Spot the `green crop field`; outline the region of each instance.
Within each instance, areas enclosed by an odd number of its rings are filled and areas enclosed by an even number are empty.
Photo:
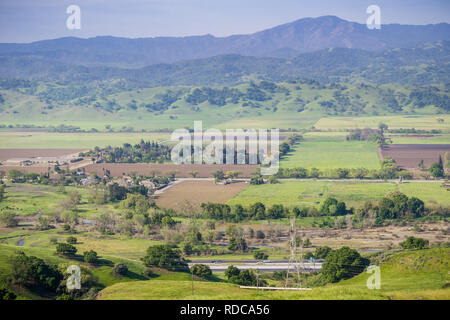
[[[424,182],[420,183],[412,182],[406,182],[399,184],[399,191],[409,196],[414,196],[419,198],[426,202],[431,203],[436,203],[446,205],[450,205],[450,191],[445,188],[441,183],[437,182]]]
[[[428,136],[427,135],[423,136],[411,134],[410,135],[398,134],[388,134],[387,137],[391,139],[393,144],[450,144],[450,134],[440,134]]]
[[[297,167],[310,168],[314,167],[323,170],[338,168],[353,168],[364,167],[368,169],[378,169],[380,166],[380,160],[377,147],[374,143],[363,141],[347,141],[338,136],[333,137],[321,136],[316,136],[306,135],[305,140],[300,142],[294,146],[294,151],[291,152],[280,161],[281,168],[293,168]]]
[[[399,188],[397,183],[391,182],[376,182],[358,181],[354,182],[346,181],[324,181],[319,180],[315,181],[311,180],[306,181],[280,180],[279,184],[250,185],[236,196],[227,202],[229,204],[236,204],[249,205],[259,201],[266,205],[281,204],[288,206],[317,206],[328,197],[333,197],[341,201],[345,201],[348,206],[360,207],[365,201],[375,201],[380,199],[388,192],[399,190],[409,196],[414,196],[420,198],[426,203],[431,201],[445,205],[450,205],[450,198],[446,189],[441,187],[441,183],[435,182],[409,182],[401,184]]]
[[[315,124],[315,128],[320,129],[333,129],[378,128],[379,123],[386,123],[390,129],[411,128],[429,130],[435,129],[442,130],[446,132],[450,132],[450,115],[446,114],[440,114],[438,115],[409,116],[403,115],[377,116],[365,117],[328,117],[322,118]],[[443,119],[443,122],[439,122],[438,119]]]
[[[310,291],[261,291],[257,294],[256,290],[241,289],[237,286],[227,283],[199,281],[194,282],[194,295],[192,295],[191,282],[187,281],[154,280],[124,283],[116,284],[105,289],[100,294],[99,299],[274,299],[293,299],[297,300],[304,299],[383,299],[450,299],[450,288],[443,287],[450,280],[447,272],[450,256],[450,249],[446,248],[442,249],[434,249],[414,251],[406,251],[394,254],[385,262],[380,265],[381,277],[381,288],[377,290],[369,290],[366,285],[369,274],[363,273],[351,279],[342,281],[336,284],[330,284],[323,287],[314,288]]]
[[[120,146],[125,143],[138,143],[142,138],[146,141],[164,141],[170,139],[170,133],[57,133],[35,132],[0,132],[0,149],[30,149],[89,149],[97,146],[101,147],[105,147],[109,145],[114,146]]]

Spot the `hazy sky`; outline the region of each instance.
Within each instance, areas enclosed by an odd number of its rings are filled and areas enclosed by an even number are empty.
[[[347,20],[365,23],[367,18],[366,9],[369,5],[375,4],[381,8],[381,23],[424,24],[450,22],[450,0],[445,0],[0,0],[0,42],[28,42],[67,36],[88,37],[103,35],[130,37],[179,36],[210,34],[217,36],[251,33],[306,17],[315,17],[325,15],[335,15]],[[66,23],[68,16],[66,10],[69,5],[78,5],[81,9],[81,30],[67,30]]]

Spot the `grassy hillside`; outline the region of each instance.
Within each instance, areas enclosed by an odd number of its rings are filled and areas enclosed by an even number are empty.
[[[302,292],[279,291],[275,292],[263,292],[257,295],[256,291],[244,290],[234,285],[223,283],[201,282],[196,281],[194,285],[194,296],[191,292],[191,281],[152,280],[137,282],[129,282],[125,284],[116,284],[101,291],[98,299],[270,299],[354,299],[450,299],[450,288],[444,286],[450,279],[447,273],[450,261],[450,248],[434,249],[415,251],[407,251],[394,254],[380,265],[381,275],[381,290],[368,290],[366,284],[369,274],[363,273],[352,279]]]
[[[107,124],[117,131],[126,128],[153,130],[168,128],[193,127],[193,120],[204,120],[204,127],[234,128],[238,127],[263,128],[310,128],[324,115],[335,116],[388,115],[402,113],[433,114],[445,111],[448,106],[447,87],[440,85],[425,88],[395,84],[378,85],[354,84],[323,84],[313,81],[300,80],[276,83],[265,81],[248,83],[231,87],[161,87],[127,90],[118,88],[110,90],[97,85],[92,89],[70,85],[39,83],[25,87],[21,84],[2,90],[0,81],[0,125],[36,125],[45,126],[72,125],[85,130],[95,129],[104,131]],[[334,118],[319,121],[315,126],[319,128],[331,129],[349,128],[359,126],[377,126],[379,122],[384,121],[392,127],[398,127],[390,117],[355,123],[349,122],[345,119]],[[436,120],[427,122],[426,128],[445,129],[449,118],[444,116],[446,122],[439,124]],[[400,127],[408,126],[412,118],[403,117]]]

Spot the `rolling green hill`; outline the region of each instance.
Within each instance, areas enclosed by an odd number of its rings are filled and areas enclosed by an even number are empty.
[[[238,286],[225,283],[201,282],[194,282],[194,295],[192,295],[190,281],[155,280],[121,283],[110,286],[100,292],[99,299],[246,299],[293,299],[298,300],[333,299],[376,299],[380,300],[391,299],[450,299],[449,277],[447,273],[450,261],[450,248],[441,248],[416,251],[407,251],[396,253],[390,256],[380,265],[381,277],[381,290],[369,290],[366,285],[369,274],[363,273],[351,279],[321,287],[315,288],[311,291],[295,292],[290,291],[262,292],[257,295],[256,290],[249,290],[239,289]]]
[[[161,87],[130,90],[116,90],[90,84],[79,86],[39,82],[20,82],[13,85],[9,82],[0,83],[0,113],[2,125],[30,124],[43,126],[74,125],[86,129],[96,128],[103,131],[108,124],[116,130],[132,127],[136,129],[152,129],[192,127],[194,120],[204,120],[204,126],[233,127],[252,127],[251,122],[267,127],[290,128],[310,128],[323,116],[347,116],[405,114],[409,113],[426,114],[446,113],[449,108],[448,88],[443,85],[424,87],[395,84],[378,85],[341,83],[323,84],[309,79],[274,83],[267,81],[252,82],[232,87]]]

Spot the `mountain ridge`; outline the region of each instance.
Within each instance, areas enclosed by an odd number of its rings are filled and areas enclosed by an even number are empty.
[[[308,53],[304,53],[288,58],[258,57],[245,56],[237,54],[228,54],[199,59],[152,65],[137,69],[127,69],[116,67],[97,66],[89,67],[66,63],[39,56],[0,56],[0,79],[20,79],[34,81],[55,81],[78,84],[88,81],[106,81],[114,79],[124,80],[131,88],[182,85],[235,85],[253,80],[282,81],[292,79],[310,79],[322,82],[344,82],[399,83],[409,83],[423,85],[450,82],[450,41],[441,41],[411,48],[398,48],[381,51],[367,51],[360,49],[332,48]]]
[[[426,25],[408,25],[392,24],[382,25],[381,30],[370,30],[363,24],[347,21],[334,16],[323,16],[315,18],[305,18],[249,34],[233,35],[225,37],[216,37],[212,35],[203,35],[179,37],[130,38],[107,36],[100,36],[89,38],[66,37],[23,44],[11,43],[0,43],[0,56],[39,56],[70,64],[89,66],[108,66],[130,68],[140,68],[150,65],[165,63],[173,63],[186,60],[201,59],[228,54],[238,54],[246,56],[265,57],[273,57],[279,50],[290,51],[289,56],[331,48],[349,48],[376,51],[399,47],[407,47],[426,42],[433,42],[441,40],[450,40],[450,24],[445,23]]]

